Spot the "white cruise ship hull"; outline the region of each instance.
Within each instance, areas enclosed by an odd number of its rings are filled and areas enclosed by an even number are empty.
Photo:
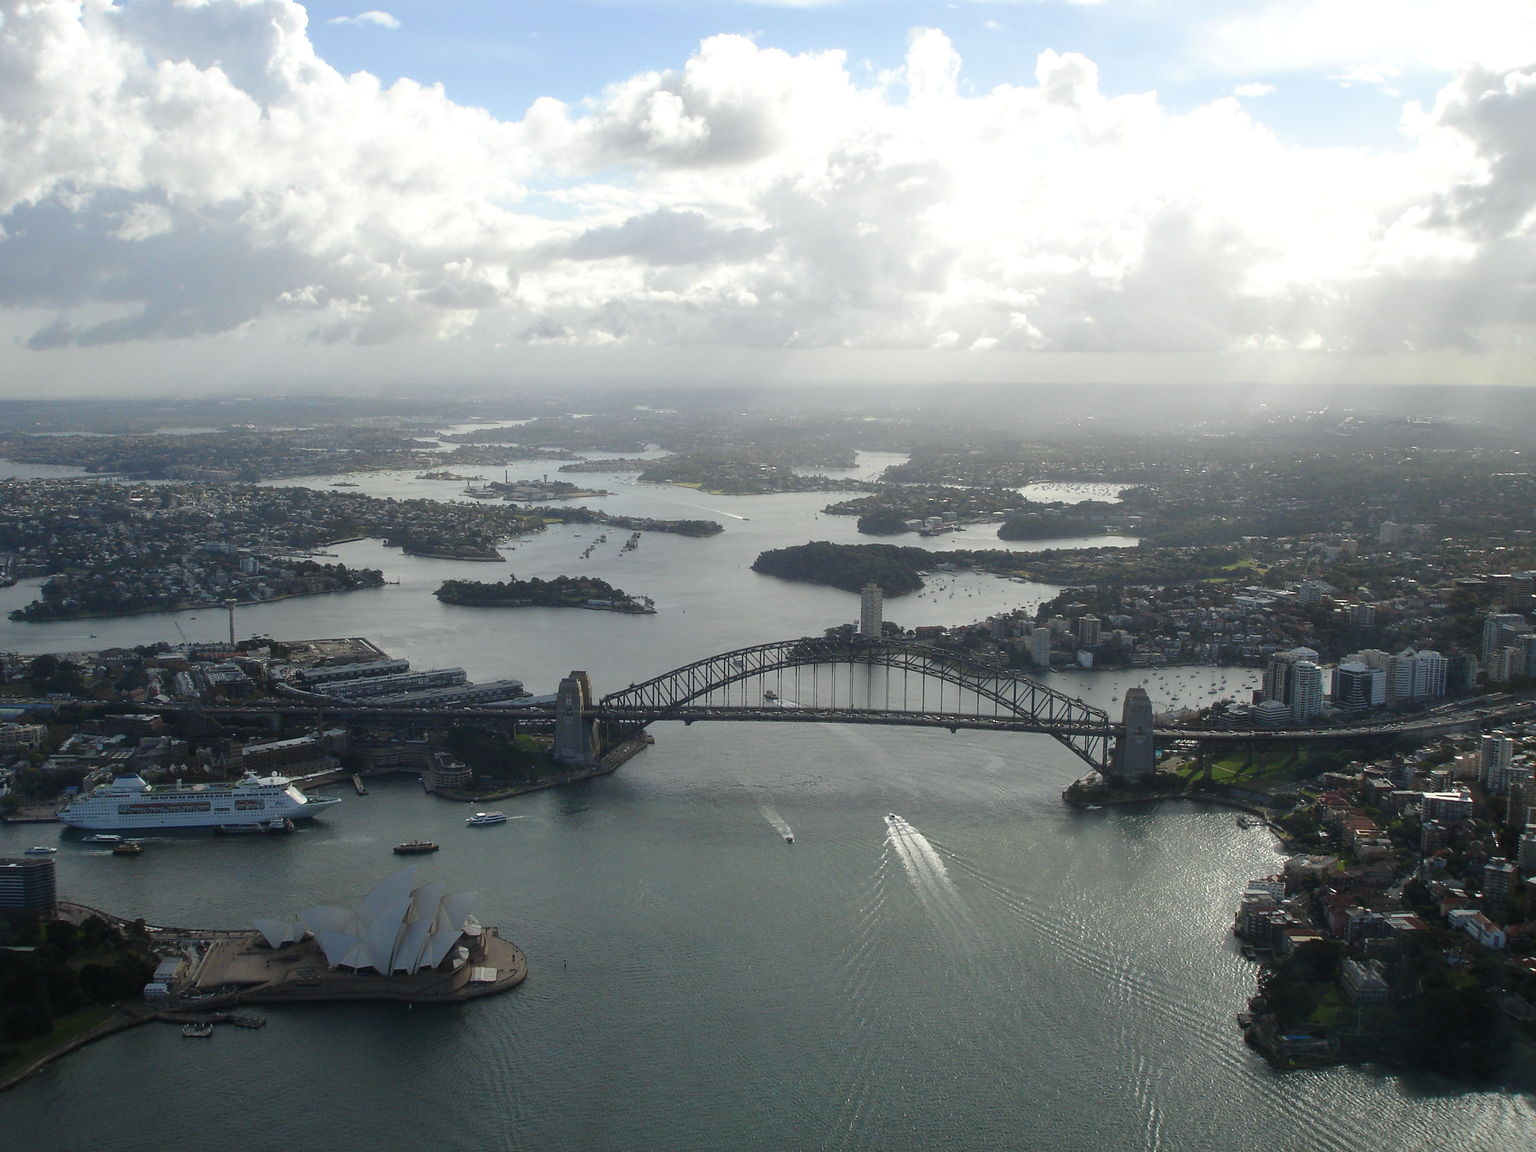
[[[152,788],[135,777],[126,777],[75,798],[59,812],[59,821],[71,827],[94,831],[258,825],[281,819],[300,820],[312,818],[341,801],[333,797],[307,797],[282,777],[248,778],[234,785]]]

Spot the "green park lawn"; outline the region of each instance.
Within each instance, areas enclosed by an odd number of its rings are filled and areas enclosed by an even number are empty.
[[[1309,765],[1310,757],[1304,749],[1292,759],[1289,749],[1271,748],[1258,751],[1251,761],[1241,752],[1211,762],[1209,766],[1209,779],[1216,784],[1261,788],[1314,774],[1318,769]],[[1190,760],[1179,769],[1179,775],[1191,782],[1205,778]]]
[[[108,1007],[92,1006],[75,1013],[56,1019],[52,1030],[48,1035],[29,1040],[7,1043],[2,1048],[11,1058],[0,1063],[0,1076],[15,1072],[38,1059],[63,1048],[76,1039],[104,1023],[113,1013]]]

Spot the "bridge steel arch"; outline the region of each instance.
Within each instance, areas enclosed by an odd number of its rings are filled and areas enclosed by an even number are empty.
[[[838,664],[877,666],[919,675],[956,686],[992,708],[968,712],[897,709],[853,715],[850,710],[787,706],[774,710],[773,719],[838,720],[954,727],[998,727],[1049,734],[1098,771],[1107,773],[1116,730],[1105,712],[1017,673],[984,665],[960,654],[923,645],[868,638],[801,638],[758,645],[708,657],[602,697],[594,709],[612,738],[623,740],[653,722],[672,720],[770,718],[762,708],[700,708],[699,701],[730,686],[789,669]]]

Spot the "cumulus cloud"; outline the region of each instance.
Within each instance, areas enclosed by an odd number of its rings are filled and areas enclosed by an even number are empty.
[[[0,311],[34,351],[275,333],[336,347],[410,342],[487,348],[733,345],[760,348],[1222,353],[1252,349],[1379,351],[1481,348],[1530,336],[1536,170],[1536,85],[1531,68],[1468,67],[1431,108],[1409,109],[1402,149],[1309,149],[1282,143],[1233,96],[1175,113],[1151,93],[1107,94],[1092,59],[1047,51],[1016,82],[973,94],[955,46],[937,29],[914,30],[901,68],[863,80],[839,51],[793,54],[738,36],[712,36],[676,67],[624,78],[577,104],[543,98],[513,122],[453,103],[440,88],[338,73],[314,52],[304,10],[290,0],[37,1],[7,8],[0,47]]]
[[[401,21],[389,13],[377,10],[368,10],[353,16],[345,16],[335,17],[329,20],[328,24],[332,25],[377,26],[392,30],[396,30],[401,27]]]
[[[1470,71],[1442,92],[1435,111],[1434,121],[1457,131],[1474,147],[1484,167],[1476,178],[1455,188],[1441,201],[1445,211],[1461,225],[1484,236],[1501,236],[1513,229],[1525,230],[1536,207],[1536,65],[1501,75],[1483,70]]]
[[[1536,61],[1536,7],[1524,0],[1266,0],[1206,26],[1197,35],[1198,51],[1208,65],[1243,73],[1325,70],[1360,81],[1384,82],[1415,69],[1448,72],[1473,65],[1501,71]]]

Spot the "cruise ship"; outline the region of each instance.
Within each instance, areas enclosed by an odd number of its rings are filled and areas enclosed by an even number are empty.
[[[57,815],[65,825],[87,829],[136,829],[258,824],[284,819],[306,819],[341,801],[336,797],[308,797],[285,777],[275,775],[262,777],[249,772],[235,783],[151,785],[135,774],[120,776],[72,799]]]

